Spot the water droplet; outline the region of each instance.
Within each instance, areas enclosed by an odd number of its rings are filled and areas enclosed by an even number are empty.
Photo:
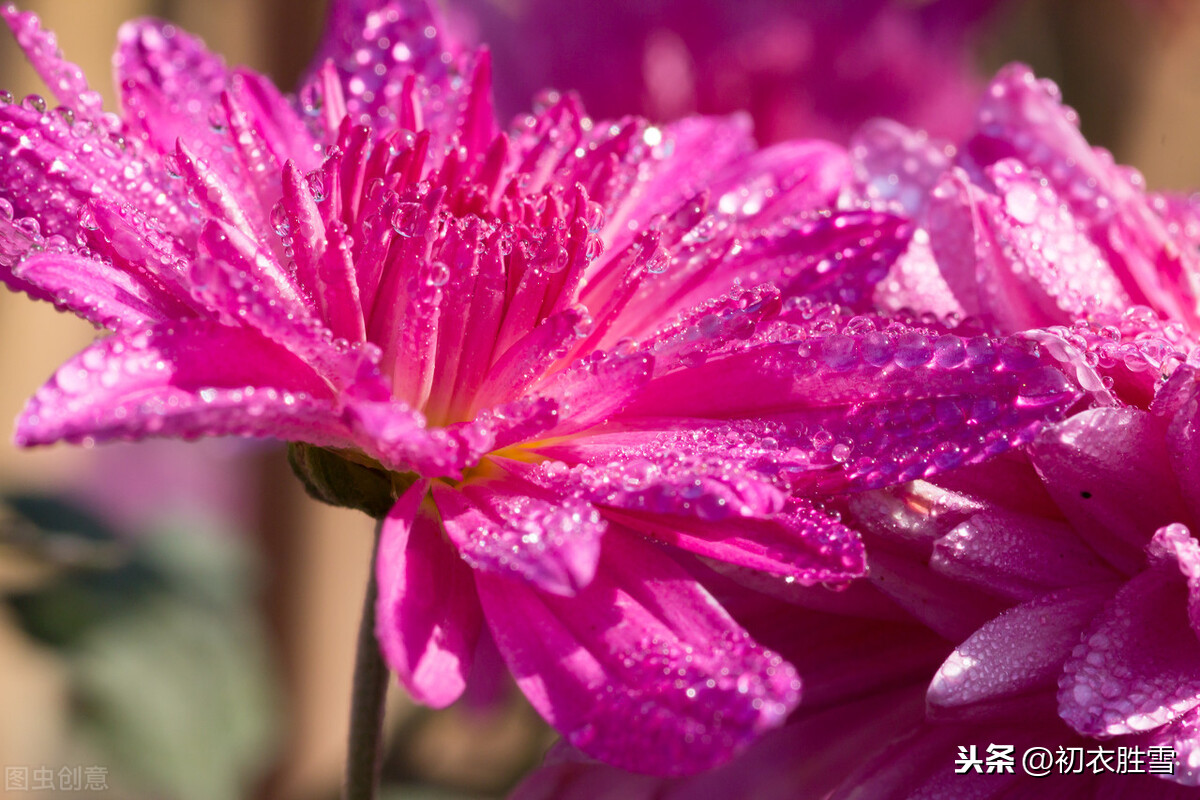
[[[315,170],[306,175],[306,183],[314,199],[318,203],[323,202],[326,198],[327,189],[324,177],[320,170]]]
[[[215,105],[210,108],[208,115],[208,123],[210,128],[214,133],[223,134],[227,128],[227,120],[221,107]]]
[[[400,202],[391,217],[391,226],[396,233],[403,237],[410,238],[416,235],[420,219],[420,204],[412,202]]]
[[[431,262],[426,281],[429,285],[438,287],[443,286],[449,281],[450,275],[450,268],[445,262],[439,261]]]
[[[39,95],[35,94],[29,94],[23,99],[23,104],[39,113],[45,113],[47,106],[45,99]]]
[[[272,226],[278,235],[285,238],[291,234],[291,224],[282,200],[275,204],[271,212],[270,218]]]

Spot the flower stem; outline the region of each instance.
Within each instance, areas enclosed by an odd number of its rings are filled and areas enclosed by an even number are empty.
[[[371,566],[358,634],[352,694],[344,800],[374,800],[379,783],[382,749],[382,729],[389,673],[381,654],[375,634],[375,608],[377,593],[375,565],[382,524],[382,519],[376,527]]]

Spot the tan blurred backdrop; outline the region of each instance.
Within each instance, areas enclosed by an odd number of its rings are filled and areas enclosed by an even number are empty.
[[[1111,147],[1120,161],[1140,166],[1152,188],[1200,188],[1200,58],[1200,2],[1138,4],[1127,0],[1049,0],[1023,3],[986,43],[980,59],[986,69],[1019,57],[1062,83],[1067,102],[1079,109],[1091,140]],[[317,506],[302,495],[277,450],[257,457],[255,480],[263,499],[251,523],[269,566],[263,601],[280,661],[288,714],[283,750],[258,796],[301,799],[332,796],[340,773],[355,625],[369,557],[370,521],[360,514]],[[108,61],[120,22],[147,13],[167,17],[199,35],[230,61],[263,70],[289,87],[319,36],[324,2],[313,0],[28,0],[21,5],[40,14],[70,59],[80,64],[107,99],[113,97]],[[0,764],[53,764],[64,732],[64,676],[55,662],[27,643],[0,617]],[[94,336],[91,328],[46,306],[3,292],[0,299],[0,414],[5,426],[50,372]],[[543,733],[518,716],[493,719],[471,738],[455,718],[429,726],[414,771],[454,776],[461,786],[487,788],[486,773],[520,757],[521,748],[538,747]],[[94,467],[94,453],[64,447],[17,453],[6,434],[0,438],[0,489],[62,486]],[[18,95],[42,90],[6,34],[0,42],[0,85]],[[0,560],[0,588],[32,579],[26,566]],[[397,697],[397,715],[412,714]]]

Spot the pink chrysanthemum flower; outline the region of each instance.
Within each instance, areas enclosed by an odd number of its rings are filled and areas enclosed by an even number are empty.
[[[795,142],[756,152],[742,119],[689,119],[660,130],[636,119],[595,123],[567,96],[499,133],[491,114],[487,57],[460,58],[442,42],[439,22],[424,2],[333,3],[328,35],[294,103],[253,72],[231,69],[174,26],[142,21],[124,27],[116,60],[123,115],[109,114],[33,18],[7,7],[3,15],[63,106],[50,111],[39,97],[0,106],[0,185],[7,202],[0,229],[4,281],[114,331],[68,362],[30,402],[16,428],[21,444],[237,434],[287,439],[314,492],[383,516],[377,562],[379,643],[391,667],[415,698],[440,707],[460,696],[485,625],[530,702],[573,743],[594,756],[629,769],[675,775],[711,767],[785,717],[800,697],[795,669],[753,639],[676,560],[686,551],[799,584],[842,583],[864,573],[862,543],[824,504],[833,493],[892,484],[986,458],[1031,438],[1047,418],[1060,417],[1080,396],[1054,359],[1028,338],[966,337],[868,313],[872,291],[910,235],[906,222],[885,210],[831,208],[850,171],[846,152],[827,143]]]
[[[1135,173],[1088,146],[1051,86],[1017,65],[1001,71],[981,107],[976,132],[957,148],[881,121],[866,128],[852,148],[857,180],[845,195],[910,215],[919,227],[910,247],[876,295],[880,304],[949,316],[967,316],[994,332],[1022,331],[1069,371],[1087,391],[1089,407],[1043,429],[1030,444],[992,461],[948,471],[927,480],[850,495],[835,503],[843,521],[863,534],[870,574],[836,597],[819,597],[734,571],[734,577],[791,605],[704,582],[756,637],[785,655],[806,677],[805,701],[787,724],[724,768],[694,779],[667,782],[566,759],[530,779],[515,796],[525,800],[592,796],[597,787],[630,797],[829,798],[1193,797],[1200,780],[1200,493],[1196,489],[1200,395],[1196,337],[1197,216],[1192,201],[1148,194]],[[1045,777],[1032,778],[1018,759],[1029,748],[1046,748],[1052,758]],[[985,771],[989,745],[1013,746],[1013,773]],[[807,662],[796,641],[839,666],[834,676]],[[866,663],[855,650],[885,654]],[[822,639],[827,630],[838,630],[840,641]]]

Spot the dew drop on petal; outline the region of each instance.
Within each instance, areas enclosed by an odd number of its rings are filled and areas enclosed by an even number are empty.
[[[306,175],[306,182],[311,193],[315,201],[319,203],[325,200],[327,190],[324,177],[319,170],[315,170]]]
[[[273,206],[270,216],[271,225],[277,234],[282,237],[287,237],[291,232],[291,225],[290,220],[286,212],[283,201],[279,201]]]
[[[415,236],[417,231],[420,218],[420,204],[412,202],[403,202],[398,205],[391,218],[391,225],[396,234],[408,238]]]

